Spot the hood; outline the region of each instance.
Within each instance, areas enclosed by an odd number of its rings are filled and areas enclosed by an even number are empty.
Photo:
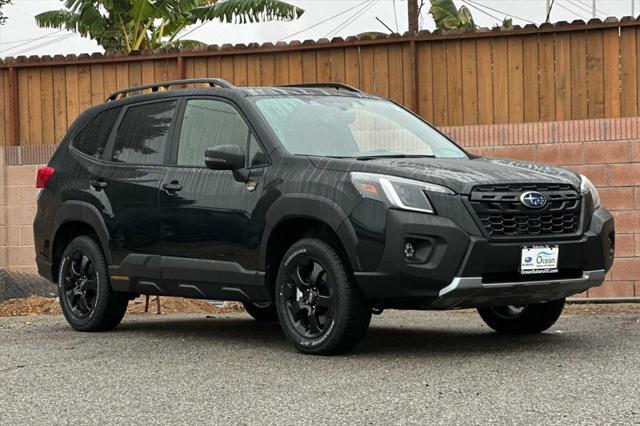
[[[525,161],[487,158],[480,157],[471,159],[463,158],[448,159],[438,158],[384,158],[361,161],[353,159],[335,159],[316,157],[309,157],[315,167],[328,170],[369,172],[396,176],[413,179],[445,186],[460,194],[469,194],[474,186],[485,184],[508,183],[570,183],[578,190],[580,186],[580,176],[576,173],[563,168]]]

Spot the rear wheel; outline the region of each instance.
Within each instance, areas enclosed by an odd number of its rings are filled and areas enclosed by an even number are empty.
[[[73,328],[80,331],[101,331],[113,329],[119,324],[125,314],[128,302],[128,298],[126,294],[114,292],[110,286],[105,259],[96,241],[87,236],[81,236],[72,240],[65,249],[60,262],[58,280],[58,291],[60,303],[64,316]]]
[[[526,334],[539,333],[548,329],[559,319],[564,307],[565,299],[559,299],[559,300],[543,303],[520,306],[511,305],[478,309],[479,314],[486,324],[499,333],[514,334]]]
[[[313,238],[305,238],[295,243],[285,254],[278,273],[275,296],[278,316],[285,335],[303,353],[328,355],[347,352],[356,346],[363,337],[368,328],[371,316],[371,310],[364,297],[348,272],[344,262],[336,251],[324,241]]]
[[[273,322],[278,321],[277,311],[274,303],[272,302],[256,303],[243,301],[242,303],[245,309],[249,315],[253,317],[256,321],[261,322]]]

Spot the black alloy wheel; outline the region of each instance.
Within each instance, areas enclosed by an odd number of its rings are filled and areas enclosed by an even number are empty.
[[[363,338],[368,328],[371,317],[371,307],[359,288],[347,263],[340,251],[326,241],[310,237],[301,239],[292,245],[283,256],[278,272],[274,297],[280,324],[285,334],[298,350],[307,354],[326,355],[344,353],[354,348]]]
[[[80,250],[76,250],[71,255],[68,262],[64,265],[63,278],[64,280],[63,285],[64,295],[66,302],[74,316],[80,319],[88,317],[94,311],[98,295],[97,275],[93,263],[89,257]]]
[[[322,335],[328,328],[333,318],[334,308],[334,295],[333,284],[330,279],[325,268],[313,256],[305,256],[297,259],[291,270],[284,288],[284,296],[287,306],[289,319],[301,336],[310,339],[314,339]]]
[[[120,323],[126,312],[130,294],[119,292],[115,292],[111,287],[106,261],[103,253],[96,240],[90,236],[83,235],[75,238],[68,244],[61,256],[58,271],[58,295],[62,311],[66,319],[73,328],[79,331],[104,331],[113,329]]]

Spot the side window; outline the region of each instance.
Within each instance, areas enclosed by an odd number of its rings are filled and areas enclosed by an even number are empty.
[[[248,164],[250,168],[256,167],[260,167],[268,165],[268,161],[266,156],[262,148],[253,135],[251,135],[249,144],[249,148],[248,159],[249,159]]]
[[[120,112],[121,108],[117,107],[104,111],[96,115],[73,139],[72,143],[73,147],[86,154],[97,159],[101,159],[104,149],[110,134]]]
[[[204,166],[204,155],[207,148],[223,145],[239,145],[246,153],[249,134],[249,128],[237,110],[226,102],[208,99],[194,99],[187,102],[182,123],[178,149],[177,164],[188,166]]]
[[[136,164],[162,164],[167,146],[170,128],[176,105],[176,101],[150,103],[131,107],[127,109],[118,129],[114,143],[111,161]]]

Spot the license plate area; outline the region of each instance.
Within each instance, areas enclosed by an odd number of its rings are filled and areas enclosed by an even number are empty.
[[[539,245],[537,246],[524,246],[521,250],[521,255],[520,274],[524,275],[533,274],[558,273],[559,246],[555,245]]]

